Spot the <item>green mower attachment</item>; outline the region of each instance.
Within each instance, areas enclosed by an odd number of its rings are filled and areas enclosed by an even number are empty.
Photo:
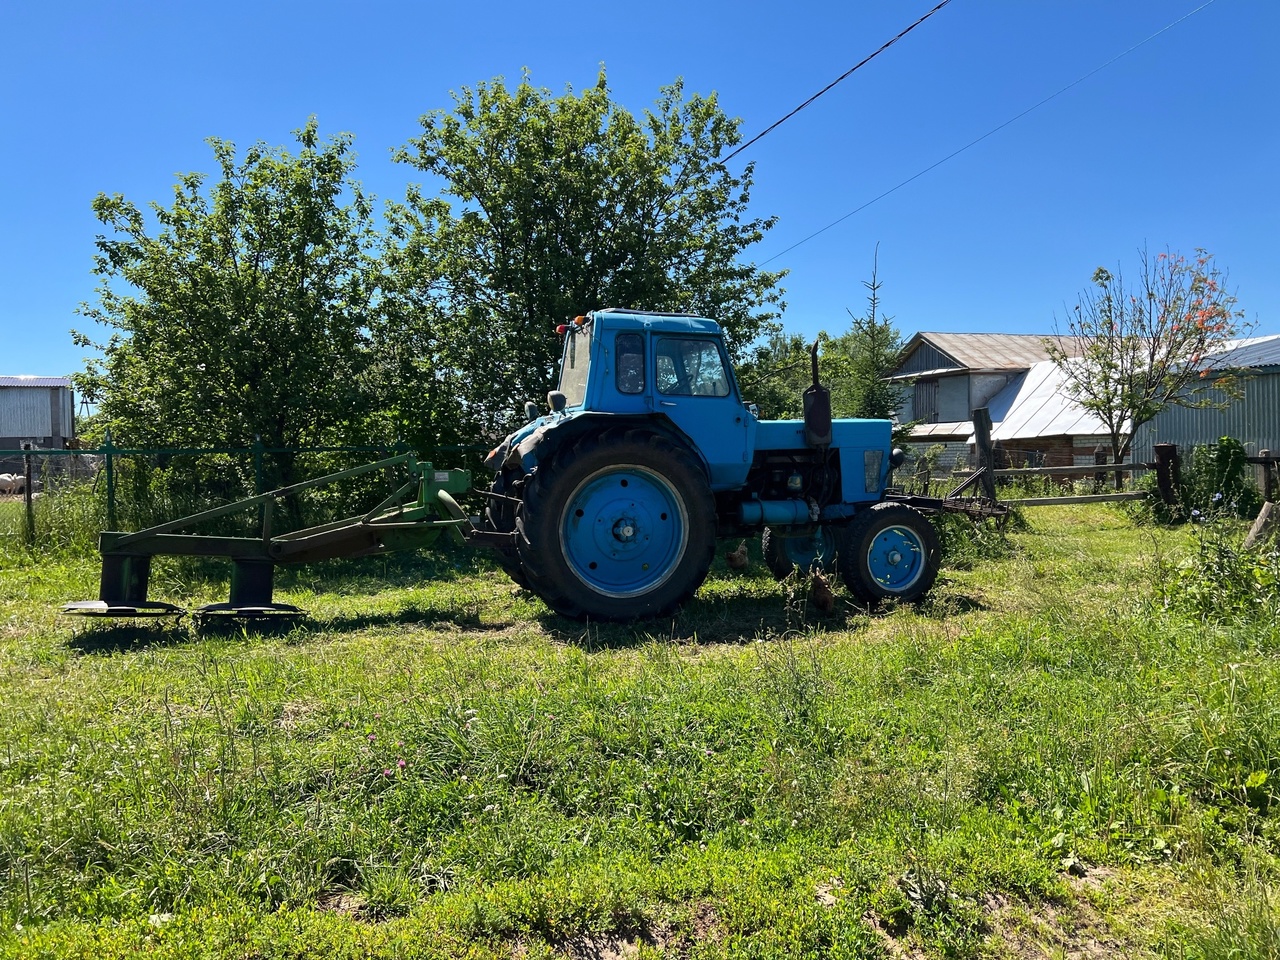
[[[435,470],[430,463],[420,463],[409,453],[271,491],[135,532],[103,532],[100,536],[102,567],[98,600],[67,603],[61,609],[62,614],[95,617],[158,617],[185,613],[175,604],[147,599],[152,556],[228,557],[232,564],[229,602],[205,605],[194,611],[197,616],[251,619],[289,619],[305,615],[301,608],[273,602],[273,576],[276,565],[305,563],[332,558],[368,556],[428,546],[446,532],[462,544],[475,530],[453,496],[471,489],[471,474],[463,469]],[[403,465],[409,470],[410,480],[366,514],[277,535],[271,531],[275,503],[289,495],[358,475]],[[220,536],[185,532],[200,522],[260,507],[260,534],[256,537]]]

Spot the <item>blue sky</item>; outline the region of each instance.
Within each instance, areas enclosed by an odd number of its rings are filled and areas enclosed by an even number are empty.
[[[782,251],[1061,89],[1199,6],[1202,0],[954,0],[932,19],[733,162],[756,161],[755,212],[781,217],[753,257],[787,269],[785,327],[804,334],[847,327],[846,306],[860,311],[877,242],[883,306],[902,331],[1046,332],[1098,265],[1133,265],[1138,247],[1212,250],[1260,333],[1278,333],[1280,298],[1280,56],[1280,5],[1273,0],[1218,0],[1045,105],[798,248]],[[63,375],[84,366],[68,329],[95,330],[74,310],[94,297],[92,199],[99,191],[168,204],[176,174],[213,169],[205,137],[283,144],[314,113],[323,134],[354,133],[361,182],[380,199],[399,199],[416,172],[390,161],[391,150],[419,132],[419,115],[451,104],[449,91],[500,75],[515,83],[526,67],[535,83],[557,92],[590,85],[604,62],[616,101],[639,113],[678,75],[690,91],[716,93],[752,137],[931,8],[937,0],[886,2],[652,2],[636,5],[547,1],[539,3],[335,2],[99,3],[10,4],[0,48],[3,148],[0,152],[0,374]]]

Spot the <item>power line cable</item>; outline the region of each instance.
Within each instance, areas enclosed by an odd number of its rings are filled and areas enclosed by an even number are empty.
[[[735,149],[720,162],[726,162],[758,141],[815,101],[905,36],[948,4],[951,0],[942,0],[934,8],[843,74],[777,121],[748,141]]]
[[[1215,0],[1207,0],[1203,4],[1139,42],[1008,120],[894,186],[848,213],[774,255],[761,262],[758,266],[764,266],[843,222],[979,143],[1081,83],[1212,4]]]

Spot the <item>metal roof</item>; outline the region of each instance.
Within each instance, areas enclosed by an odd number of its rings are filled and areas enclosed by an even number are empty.
[[[934,369],[915,371],[891,375],[882,378],[887,381],[926,379],[945,375],[960,374],[968,372],[965,367],[947,367]]]
[[[1045,340],[1060,340],[1068,352],[1075,353],[1075,340],[1034,334],[981,334],[922,332],[913,336],[904,349],[902,362],[923,343],[928,344],[955,361],[956,366],[971,370],[1011,370],[1024,369],[1049,358]]]
[[[1239,339],[1229,342],[1223,350],[1205,358],[1216,368],[1256,368],[1274,366],[1280,366],[1280,334],[1260,337]]]
[[[16,376],[0,376],[0,387],[56,387],[69,388],[72,384],[70,378],[62,377],[43,377],[27,375],[20,375]]]
[[[1109,432],[1105,424],[1095,415],[1086,410],[1068,394],[1063,373],[1052,361],[1041,361],[1012,381],[989,401],[988,408],[993,422],[992,439],[1004,441],[1061,436],[1105,436]],[[971,431],[968,442],[974,442]]]
[[[918,424],[913,427],[911,433],[911,440],[917,440],[938,437],[947,437],[960,438],[972,432],[972,423],[968,421],[959,421],[957,422],[942,422]]]

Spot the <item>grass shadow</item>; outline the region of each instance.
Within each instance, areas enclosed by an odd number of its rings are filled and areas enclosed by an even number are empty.
[[[96,623],[71,637],[67,642],[67,647],[83,655],[111,655],[124,652],[132,652],[187,643],[194,639],[189,626],[180,623],[181,618],[171,621],[166,618],[165,622],[150,621],[145,627],[136,624]]]
[[[991,606],[972,596],[960,594],[932,594],[916,607],[922,617],[931,620],[939,621],[963,614],[990,610]]]
[[[310,631],[343,632],[391,626],[430,626],[446,624],[473,632],[497,632],[509,629],[517,620],[503,621],[481,620],[481,605],[446,606],[410,604],[397,612],[342,615],[308,618],[301,624]]]
[[[737,597],[714,596],[709,598],[696,597],[685,604],[674,616],[662,619],[615,622],[576,621],[547,611],[536,617],[542,628],[553,640],[589,651],[631,648],[651,642],[709,645],[741,645],[798,632],[822,631],[843,632],[859,629],[868,622],[868,611],[853,604],[846,597],[837,597],[835,609],[828,613],[820,612],[803,599],[778,595]]]

